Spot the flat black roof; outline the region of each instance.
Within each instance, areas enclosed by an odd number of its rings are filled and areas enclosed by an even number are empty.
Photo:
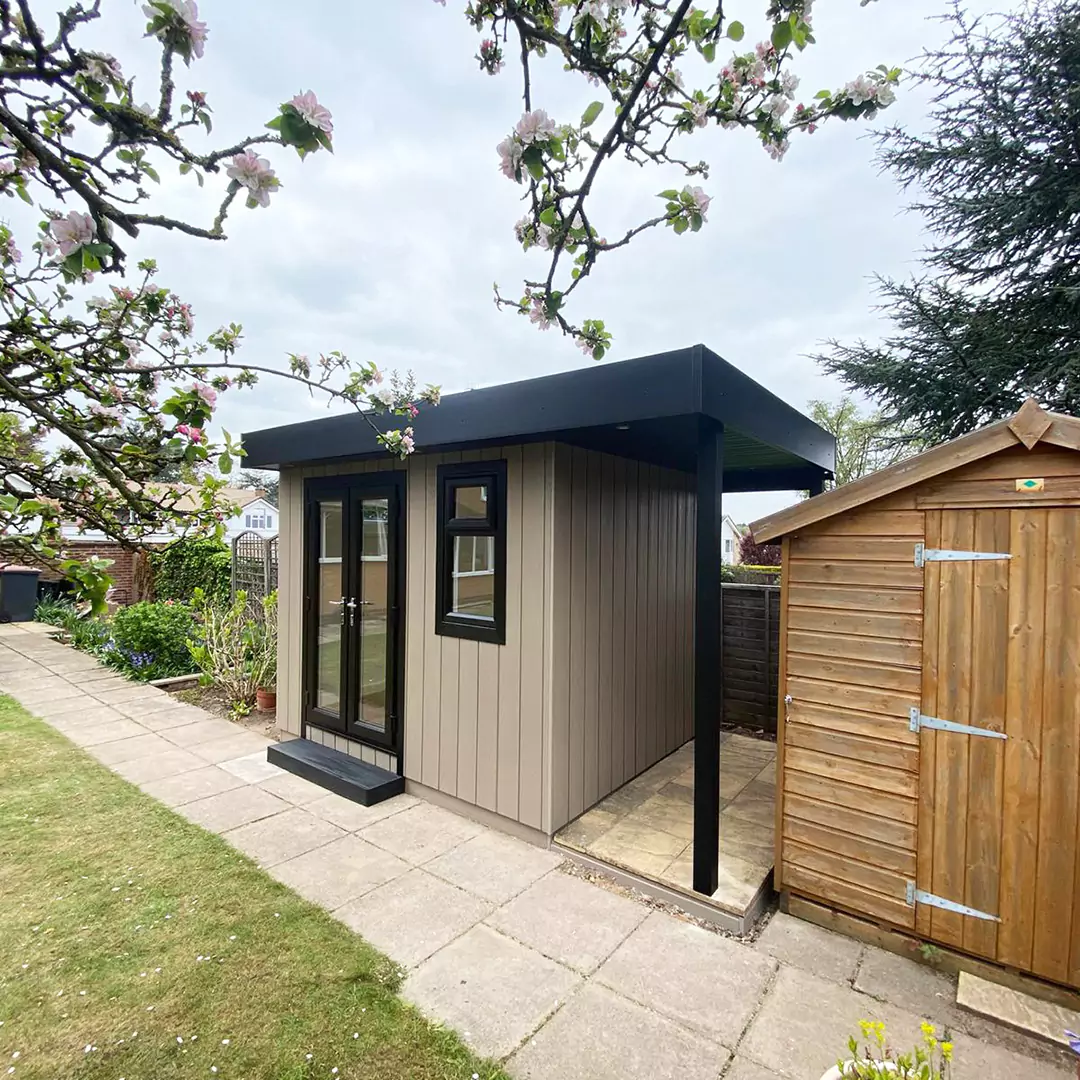
[[[700,343],[691,347],[614,363],[603,363],[563,373],[447,395],[437,408],[424,408],[414,424],[417,450],[433,452],[500,444],[553,440],[690,472],[696,471],[697,417],[707,416],[724,424],[724,486],[726,491],[783,490],[806,487],[835,467],[835,441],[830,434]],[[277,468],[369,458],[385,454],[366,419],[356,414],[345,414],[243,434],[246,467]],[[385,429],[403,426],[402,417],[386,416],[375,419]]]

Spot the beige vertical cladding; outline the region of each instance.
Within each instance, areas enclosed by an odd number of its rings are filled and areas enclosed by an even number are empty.
[[[692,737],[693,477],[678,472],[558,444],[554,445],[554,490],[551,563],[554,575],[550,621],[551,807],[542,825],[549,834]]]
[[[556,443],[415,456],[407,464],[404,774],[412,780],[549,834],[691,737],[693,478],[678,473]],[[507,461],[506,644],[501,646],[435,635],[436,478],[441,463],[497,458]],[[306,477],[403,467],[389,460],[281,471],[281,642],[279,648],[279,722],[289,733],[300,734],[303,484]]]

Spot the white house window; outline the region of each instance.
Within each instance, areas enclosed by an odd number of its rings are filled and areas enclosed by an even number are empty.
[[[273,528],[273,514],[266,511],[245,514],[245,527],[249,529],[269,529]]]
[[[724,553],[726,557],[730,558],[733,552],[733,540],[729,538],[724,540]]]

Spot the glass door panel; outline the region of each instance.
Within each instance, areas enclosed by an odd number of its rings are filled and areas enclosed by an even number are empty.
[[[388,673],[389,577],[389,525],[390,507],[388,497],[360,499],[362,523],[362,547],[357,595],[357,611],[359,662],[360,669],[358,722],[382,731],[386,730]]]
[[[345,584],[343,576],[344,526],[342,499],[321,499],[316,502],[317,560],[316,594],[315,705],[320,712],[341,715],[343,685],[342,674]]]

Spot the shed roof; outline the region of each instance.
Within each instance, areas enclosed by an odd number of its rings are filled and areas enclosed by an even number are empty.
[[[488,445],[555,440],[690,472],[696,471],[697,417],[709,417],[724,424],[724,486],[726,491],[781,490],[805,487],[834,469],[835,439],[826,431],[701,344],[688,348],[445,396],[438,408],[424,411],[414,425],[418,450],[443,451]],[[346,414],[244,434],[245,466],[268,468],[361,459],[385,454],[365,416]],[[376,417],[384,427],[400,427],[400,417]]]
[[[1033,398],[1029,398],[1014,416],[997,422],[864,477],[754,522],[750,527],[756,543],[770,541],[983,458],[1021,444],[1030,450],[1040,442],[1080,451],[1080,419],[1043,410]]]

